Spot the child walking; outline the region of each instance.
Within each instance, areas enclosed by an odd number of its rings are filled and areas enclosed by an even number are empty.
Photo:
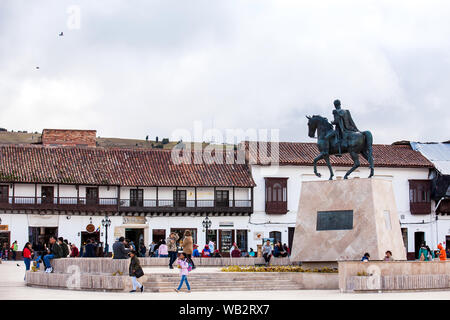
[[[174,291],[179,292],[183,284],[185,281],[188,291],[186,292],[190,293],[191,291],[189,283],[187,277],[192,267],[188,262],[184,253],[181,253],[178,259],[177,260],[178,268],[180,268],[180,272],[181,278],[180,283],[177,289]]]
[[[133,250],[129,252],[129,256],[131,257],[130,261],[129,270],[129,275],[132,279],[132,284],[133,288],[134,289],[129,292],[136,292],[137,287],[139,287],[141,292],[145,291],[144,290],[144,286],[136,280],[139,278],[144,275],[144,273],[140,264],[139,260],[136,255],[137,254],[135,250]]]

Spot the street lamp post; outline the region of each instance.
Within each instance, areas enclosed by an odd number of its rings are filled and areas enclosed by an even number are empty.
[[[105,256],[108,256],[109,247],[108,246],[108,228],[110,227],[111,223],[111,221],[108,216],[105,216],[105,218],[101,220],[102,224],[102,225],[105,229]]]
[[[205,236],[205,244],[209,244],[207,243],[208,239],[207,241],[208,233],[208,229],[211,227],[212,223],[210,219],[209,219],[207,215],[206,217],[203,221],[202,223],[203,227],[205,230],[206,231]]]

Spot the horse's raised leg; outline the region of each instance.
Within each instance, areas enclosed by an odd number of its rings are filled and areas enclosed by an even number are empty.
[[[348,177],[354,170],[360,166],[359,157],[358,153],[353,152],[355,151],[349,151],[350,155],[354,162],[354,164],[350,170],[345,174],[344,179],[348,179]]]
[[[329,180],[333,180],[333,178],[334,174],[330,163],[329,154],[326,154],[324,157],[325,160],[330,172],[330,175]]]
[[[314,160],[313,165],[314,163],[314,172],[317,177],[321,177],[321,174],[317,172],[317,161],[318,161],[324,158],[325,155],[322,151]]]

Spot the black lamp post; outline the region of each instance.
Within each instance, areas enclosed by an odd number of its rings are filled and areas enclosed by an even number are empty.
[[[204,228],[206,232],[205,239],[205,244],[208,244],[207,239],[208,233],[208,229],[211,227],[212,223],[210,219],[209,219],[207,215],[205,219],[204,219],[202,223],[203,227]]]
[[[101,220],[102,224],[102,225],[105,229],[105,256],[108,256],[109,249],[108,242],[108,228],[110,227],[111,223],[111,221],[108,216],[105,216],[105,218]]]

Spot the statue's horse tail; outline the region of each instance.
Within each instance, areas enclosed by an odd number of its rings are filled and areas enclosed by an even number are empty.
[[[365,138],[365,147],[362,153],[363,157],[369,162],[370,172],[369,178],[373,176],[374,172],[373,153],[373,147],[372,149],[373,141],[373,137],[370,131],[364,131],[363,134]]]

